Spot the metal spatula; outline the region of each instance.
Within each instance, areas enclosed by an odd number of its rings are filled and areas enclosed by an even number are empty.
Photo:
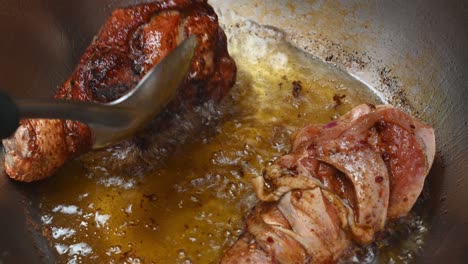
[[[166,105],[174,95],[177,88],[186,75],[192,59],[197,42],[196,36],[192,35],[184,41],[146,74],[133,90],[118,100],[106,104],[48,99],[12,99],[5,93],[0,91],[0,138],[4,139],[12,135],[17,128],[20,119],[33,118],[75,120],[85,123],[91,128],[94,139],[93,148],[101,148],[131,136],[156,116]]]

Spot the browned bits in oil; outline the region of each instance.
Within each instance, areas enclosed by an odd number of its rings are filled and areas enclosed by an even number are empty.
[[[149,200],[150,201],[157,201],[158,199],[158,197],[154,194],[143,194],[143,197]]]
[[[294,81],[292,82],[293,88],[292,93],[295,98],[299,97],[300,93],[302,90],[302,85],[301,81]]]
[[[334,109],[335,108],[336,108],[343,104],[343,99],[346,98],[346,95],[334,94],[333,99],[333,100],[335,103]]]

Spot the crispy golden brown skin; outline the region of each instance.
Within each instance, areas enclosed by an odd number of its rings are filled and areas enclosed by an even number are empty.
[[[410,211],[421,192],[435,155],[435,137],[433,128],[413,118],[407,114],[389,105],[362,105],[355,108],[335,121],[324,125],[309,125],[299,130],[293,138],[291,152],[281,157],[266,169],[263,177],[254,178],[254,188],[260,201],[247,219],[245,234],[223,256],[221,263],[336,263],[352,243],[367,244],[373,241],[375,234],[383,229],[388,219],[404,216]]]
[[[235,83],[236,67],[234,62],[227,52],[226,36],[219,26],[215,12],[204,0],[176,0],[172,1],[162,1],[114,10],[98,34],[82,56],[75,70],[57,91],[55,98],[73,100],[99,102],[103,103],[115,100],[133,88],[144,75],[182,41],[190,35],[197,34],[199,42],[189,73],[181,85],[175,98],[168,106],[171,111],[190,110],[196,105],[208,100],[219,101]],[[92,145],[91,133],[86,126],[77,122],[54,120],[23,120],[17,133],[13,137],[3,142],[6,152],[5,165],[7,174],[16,180],[31,181],[42,179],[51,175],[69,159],[77,156],[90,149]]]

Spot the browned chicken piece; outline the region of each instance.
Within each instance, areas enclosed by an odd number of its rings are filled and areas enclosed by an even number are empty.
[[[293,136],[291,153],[281,157],[265,170],[264,176],[255,178],[253,182],[257,196],[261,200],[248,218],[244,235],[224,254],[221,263],[271,263],[335,263],[353,243],[364,245],[373,241],[376,232],[383,230],[387,219],[405,216],[411,209],[421,192],[435,155],[435,137],[433,129],[390,105],[375,106],[371,105],[360,105],[335,121],[324,125],[309,125],[300,130]]]
[[[199,42],[189,72],[181,85],[175,99],[167,106],[170,111],[176,112],[182,109],[190,110],[196,105],[209,100],[219,101],[235,83],[236,67],[227,50],[226,36],[218,24],[217,16],[206,0],[175,0],[171,1],[162,1],[114,10],[80,60],[75,70],[57,91],[55,98],[71,100],[88,101],[104,103],[115,100],[131,90],[146,73],[189,35],[196,34]],[[42,179],[51,175],[68,160],[88,151],[92,145],[92,139],[88,127],[77,122],[57,120],[23,120],[19,129],[13,137],[2,142],[5,148],[5,166],[7,174],[14,179],[22,181],[32,181]],[[144,134],[152,129],[146,128]]]

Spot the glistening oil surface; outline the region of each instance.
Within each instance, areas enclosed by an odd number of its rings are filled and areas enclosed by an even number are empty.
[[[65,263],[216,263],[221,255],[242,231],[244,218],[256,201],[250,183],[251,176],[260,174],[263,166],[269,159],[286,153],[289,148],[289,139],[293,131],[307,124],[328,122],[359,104],[366,102],[380,103],[369,89],[346,74],[318,61],[283,42],[280,33],[245,22],[225,27],[229,37],[229,49],[238,66],[237,84],[217,111],[222,116],[216,126],[206,125],[201,129],[211,132],[195,131],[189,143],[179,144],[174,152],[159,158],[158,165],[150,172],[143,175],[137,172],[125,174],[114,171],[99,163],[85,169],[77,162],[71,163],[57,175],[41,184],[42,201],[41,206],[44,233],[50,237],[50,242],[57,252],[59,261]],[[377,260],[403,262],[410,259],[407,253],[399,260],[399,249],[388,245],[394,244],[390,243],[369,247],[350,257],[350,261]],[[417,227],[408,232],[415,237],[426,232],[422,221]],[[119,162],[119,155],[115,155],[115,162]],[[184,122],[200,122],[192,119]]]

